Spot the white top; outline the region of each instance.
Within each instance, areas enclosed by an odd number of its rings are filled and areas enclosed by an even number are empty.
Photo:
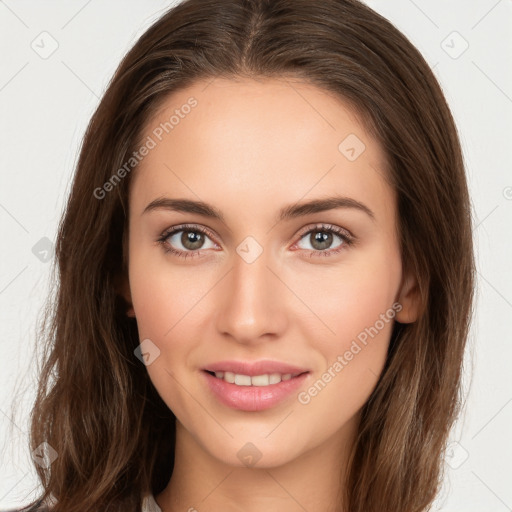
[[[152,494],[149,494],[143,498],[142,507],[142,512],[162,512],[161,508],[159,507]]]

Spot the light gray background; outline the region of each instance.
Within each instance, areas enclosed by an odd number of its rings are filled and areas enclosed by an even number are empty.
[[[0,211],[1,255],[0,280],[1,349],[0,370],[0,509],[27,503],[36,481],[27,442],[28,415],[34,395],[34,381],[37,365],[33,357],[36,320],[48,290],[51,250],[85,127],[120,59],[147,27],[175,2],[161,0],[100,2],[96,0],[26,1],[0,0],[0,145]],[[476,311],[467,356],[465,387],[467,397],[466,410],[453,432],[443,490],[434,509],[446,512],[504,512],[512,509],[512,444],[510,440],[512,421],[511,323],[512,313],[511,241],[512,211],[512,65],[512,0],[449,1],[405,0],[368,0],[369,5],[392,21],[418,47],[437,74],[456,119],[462,140],[473,203],[478,272]],[[48,56],[53,44],[59,47]]]

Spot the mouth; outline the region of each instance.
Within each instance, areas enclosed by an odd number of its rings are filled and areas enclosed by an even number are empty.
[[[312,373],[308,371],[281,374],[277,372],[252,375],[242,374],[226,371],[202,370],[201,373],[204,377],[205,384],[211,395],[221,404],[232,409],[249,412],[255,412],[267,410],[289,402],[293,396],[309,379]]]
[[[251,375],[240,374],[228,371],[215,371],[203,370],[207,373],[216,378],[237,386],[245,386],[266,387],[281,383],[281,382],[293,379],[309,372],[307,371],[296,373],[289,373],[283,374],[274,372],[272,373],[250,376]]]

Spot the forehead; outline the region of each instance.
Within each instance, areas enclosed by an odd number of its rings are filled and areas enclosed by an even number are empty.
[[[142,140],[152,140],[152,148],[137,166],[133,176],[131,204],[139,210],[157,196],[186,196],[194,199],[229,198],[230,206],[239,210],[252,211],[271,206],[275,202],[287,204],[291,201],[330,195],[334,192],[372,203],[376,209],[389,207],[394,193],[385,179],[385,155],[380,146],[363,127],[356,112],[339,98],[328,92],[306,83],[280,79],[241,79],[233,80],[217,78],[209,81],[201,81],[169,95],[145,127]]]

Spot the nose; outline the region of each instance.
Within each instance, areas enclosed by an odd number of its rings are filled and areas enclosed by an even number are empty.
[[[222,336],[227,336],[242,344],[257,344],[280,338],[288,326],[287,304],[290,292],[280,278],[279,272],[274,269],[277,265],[273,263],[271,254],[264,251],[256,260],[251,262],[247,261],[237,253],[233,258],[233,266],[218,288],[216,300],[218,305],[216,318],[217,330]]]

